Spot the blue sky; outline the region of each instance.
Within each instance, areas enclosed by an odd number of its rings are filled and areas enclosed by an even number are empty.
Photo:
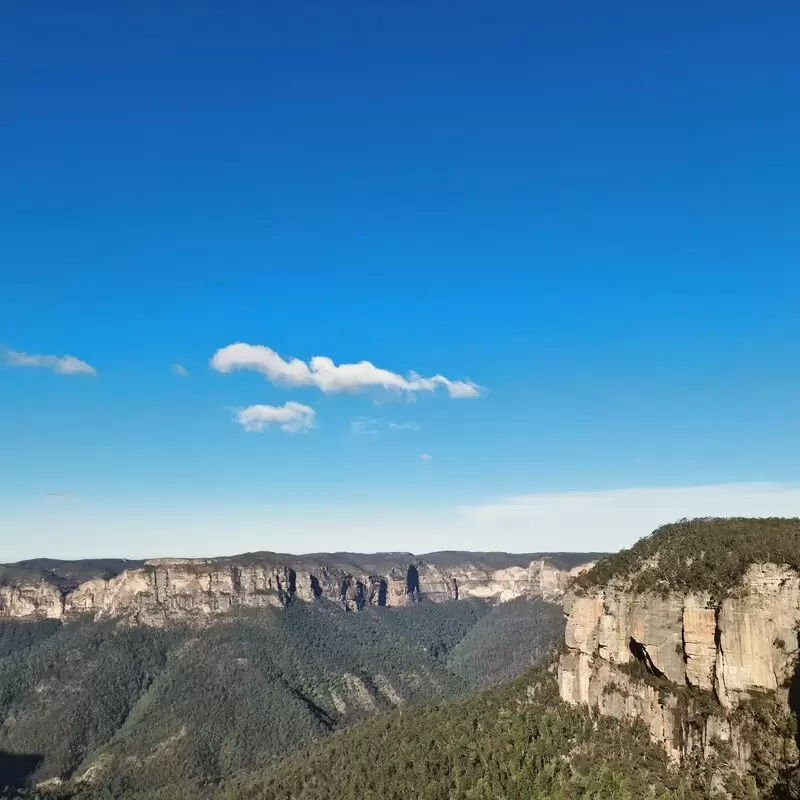
[[[139,3],[125,10],[92,3],[29,3],[4,11],[0,220],[0,561],[32,556],[215,554],[246,550],[615,549],[667,519],[703,513],[800,513],[797,467],[800,213],[800,60],[796,54],[797,3],[566,4],[446,2],[328,2]],[[237,342],[270,349],[283,360],[265,368],[262,350],[243,351],[214,370],[214,355]],[[339,365],[368,361],[387,374],[309,368],[313,356]],[[471,393],[408,376],[412,373],[476,386]],[[290,380],[279,365],[300,358]]]

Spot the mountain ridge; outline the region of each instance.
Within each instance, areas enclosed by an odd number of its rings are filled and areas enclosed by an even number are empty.
[[[74,562],[39,559],[0,566],[0,617],[18,619],[67,618],[84,612],[99,617],[116,616],[151,625],[163,625],[176,620],[200,619],[239,607],[285,607],[297,600],[311,602],[327,599],[361,611],[366,605],[394,606],[425,599],[436,602],[470,598],[499,602],[525,596],[553,600],[559,598],[570,579],[593,563],[598,554],[536,553],[512,554],[496,552],[442,551],[418,556],[408,553],[345,553],[294,555],[264,551],[217,558],[161,558],[131,562],[107,559]]]

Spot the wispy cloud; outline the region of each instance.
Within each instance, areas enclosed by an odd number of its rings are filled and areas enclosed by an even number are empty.
[[[177,363],[172,363],[171,369],[173,374],[182,377],[188,377],[189,373],[188,369],[181,365]]]
[[[432,461],[434,457],[430,454],[426,452],[425,452],[420,455],[420,459],[423,461]]]
[[[604,491],[545,493],[513,496],[488,504],[465,506],[460,509],[462,518],[481,529],[494,531],[500,539],[523,539],[528,536],[531,542],[563,543],[565,549],[614,550],[627,545],[661,525],[681,518],[729,516],[763,517],[768,516],[800,516],[800,487],[773,483],[740,483],[670,488],[632,488]]]
[[[370,552],[375,549],[375,530],[381,531],[380,548],[389,551],[429,552],[439,550],[495,550],[513,552],[576,551],[613,551],[630,545],[664,523],[695,516],[800,516],[800,486],[785,484],[747,483],[656,489],[620,489],[611,491],[539,493],[503,498],[495,502],[458,507],[447,504],[420,505],[409,503],[404,492],[379,507],[358,502],[325,502],[311,492],[308,504],[297,504],[290,498],[243,504],[234,495],[222,503],[216,498],[194,498],[188,505],[157,508],[147,504],[134,508],[87,504],[39,503],[34,510],[18,502],[0,503],[0,530],[10,533],[2,539],[1,562],[41,555],[42,550],[61,558],[89,557],[86,542],[107,540],[108,530],[115,530],[129,557],[165,555],[200,556],[218,555],[222,531],[227,553],[250,552],[263,548],[265,524],[280,532],[269,546],[276,550],[300,553],[339,550]]]
[[[376,418],[366,417],[360,417],[350,421],[349,433],[354,436],[375,436],[381,434],[381,428],[382,420]]]
[[[12,367],[44,368],[58,374],[71,375],[96,375],[97,371],[93,366],[71,355],[60,356],[31,354],[6,349],[2,353],[2,358],[5,365]]]
[[[387,430],[410,431],[419,431],[420,427],[418,423],[414,422],[399,422],[388,421],[382,418],[377,418],[365,416],[360,416],[351,421],[349,431],[351,435],[359,436],[366,435],[378,435]]]
[[[290,401],[281,406],[263,405],[253,405],[238,411],[234,419],[238,423],[248,432],[262,432],[270,426],[275,425],[285,432],[294,433],[308,430],[314,426],[316,414],[313,408],[293,401]]]
[[[53,491],[45,493],[45,497],[49,500],[58,501],[69,501],[77,499],[77,494],[67,491]]]
[[[239,370],[247,370],[259,372],[275,385],[286,387],[315,387],[326,393],[349,392],[353,393],[378,389],[412,396],[419,392],[432,392],[440,388],[445,389],[451,398],[458,399],[479,397],[483,388],[468,380],[451,380],[439,374],[429,377],[423,377],[412,371],[405,376],[377,367],[369,361],[336,365],[333,360],[325,356],[313,356],[308,363],[296,358],[285,359],[268,347],[243,343],[234,343],[217,351],[210,362],[213,369],[223,373]]]

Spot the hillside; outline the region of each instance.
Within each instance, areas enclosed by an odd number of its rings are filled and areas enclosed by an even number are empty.
[[[395,608],[366,608],[360,613],[347,613],[339,604],[293,604],[286,609],[237,610],[204,626],[171,625],[164,629],[83,618],[68,622],[0,623],[0,751],[34,756],[35,770],[26,781],[32,785],[54,778],[71,780],[64,788],[87,797],[138,798],[168,783],[171,791],[202,796],[204,789],[239,773],[264,770],[276,756],[304,747],[316,739],[386,711],[433,699],[442,700],[464,695],[477,683],[474,675],[460,667],[469,653],[485,650],[485,634],[480,629],[458,650],[468,633],[498,612],[488,603],[464,600],[443,604],[422,602]],[[528,663],[560,636],[548,604],[541,604],[527,625],[535,634],[537,614],[541,614],[542,631],[527,643],[493,634],[490,655],[482,659],[489,675],[497,675],[513,663]]]
[[[135,619],[91,615],[0,625],[0,750],[16,783],[27,769],[30,785],[60,777],[48,797],[81,800],[395,800],[531,800],[621,800],[723,797],[739,800],[789,800],[800,796],[795,712],[800,704],[797,634],[800,623],[800,575],[793,554],[797,541],[797,520],[689,520],[663,527],[632,547],[559,585],[566,573],[553,565],[506,566],[506,554],[433,554],[412,563],[420,582],[401,604],[384,606],[318,597],[304,603],[298,574],[291,602],[254,608],[230,606],[224,614],[167,619],[162,626],[131,624]],[[476,590],[501,574],[523,593],[504,603],[457,599],[433,591],[456,570]],[[343,569],[376,570],[402,561],[409,554],[324,554],[328,578]],[[172,580],[190,574],[210,580],[222,562],[159,563]],[[542,599],[544,585],[567,587],[562,606]],[[529,667],[560,640],[563,645],[542,665]],[[322,574],[323,555],[305,556]],[[529,592],[533,575],[541,592]],[[236,559],[265,559],[263,553]]]
[[[517,798],[705,798],[717,796],[745,800],[788,800],[800,796],[797,720],[800,692],[797,639],[800,626],[797,520],[699,519],[665,526],[627,551],[600,561],[566,596],[567,621],[564,646],[557,660],[558,687],[542,672],[452,704],[428,706],[374,720],[345,735],[335,735],[257,776],[245,776],[227,786],[224,800],[318,800],[349,797],[386,798],[420,797],[429,800]],[[474,673],[492,653],[491,636],[512,632],[505,639],[525,637],[525,601],[517,600],[482,618],[455,649],[450,663]]]
[[[424,800],[533,800],[574,800],[581,797],[602,800],[633,800],[639,798],[697,800],[711,796],[702,771],[675,771],[661,749],[651,743],[644,728],[618,724],[612,720],[593,721],[585,710],[568,708],[559,702],[553,678],[541,669],[534,669],[516,680],[458,702],[424,706],[378,718],[351,731],[333,735],[306,752],[293,756],[259,776],[244,776],[229,783],[219,795],[222,800],[323,800],[404,800],[409,797]]]
[[[554,642],[562,642],[565,624],[563,608],[559,605],[536,599],[518,598],[494,607],[490,613],[482,616],[458,643],[453,650],[449,659],[449,667],[476,688],[485,688],[517,676],[543,656],[552,648]]]

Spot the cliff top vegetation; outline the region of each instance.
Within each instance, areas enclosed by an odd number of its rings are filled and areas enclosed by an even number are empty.
[[[785,564],[800,571],[800,518],[700,518],[664,525],[629,548],[601,560],[590,570],[576,578],[574,585],[579,591],[600,587],[614,581],[622,582],[636,592],[707,591],[715,598],[724,596],[737,586],[750,566],[759,563]]]

